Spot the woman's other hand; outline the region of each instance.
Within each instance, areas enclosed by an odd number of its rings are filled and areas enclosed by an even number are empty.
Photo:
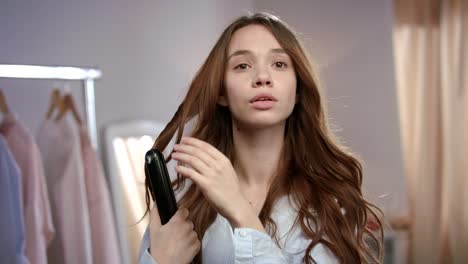
[[[191,167],[178,165],[175,170],[183,176],[191,179],[200,188],[204,195],[216,209],[221,214],[230,222],[233,227],[250,227],[265,232],[263,227],[257,216],[241,191],[238,177],[234,169],[230,160],[220,151],[208,143],[198,139],[190,137],[186,137],[181,139],[181,143],[174,146],[174,151],[172,158]]]

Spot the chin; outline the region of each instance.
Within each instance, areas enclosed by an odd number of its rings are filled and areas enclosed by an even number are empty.
[[[241,127],[245,127],[251,129],[264,129],[271,128],[284,125],[287,119],[283,118],[249,118],[251,119],[240,121],[237,122],[242,125],[241,126]]]

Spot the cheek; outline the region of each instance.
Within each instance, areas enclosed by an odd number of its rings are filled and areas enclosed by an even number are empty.
[[[245,80],[236,76],[234,76],[227,74],[229,75],[226,75],[224,83],[225,87],[225,92],[230,105],[235,104],[240,100],[242,100],[245,95],[245,93],[243,93],[243,88],[245,85]]]
[[[284,95],[288,102],[294,104],[295,102],[297,90],[297,81],[295,75],[285,75],[281,80],[281,86],[284,87]]]

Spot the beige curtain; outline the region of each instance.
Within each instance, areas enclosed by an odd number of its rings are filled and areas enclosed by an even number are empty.
[[[468,84],[468,3],[464,0],[394,0],[394,50],[401,128],[401,133],[410,202],[411,221],[410,263],[468,263],[468,98],[467,94]]]

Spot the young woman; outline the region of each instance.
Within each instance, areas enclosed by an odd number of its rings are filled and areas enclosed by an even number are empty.
[[[142,243],[139,263],[189,263],[193,259],[195,263],[372,263],[382,261],[381,241],[383,237],[382,226],[371,206],[361,194],[362,168],[359,161],[335,142],[328,127],[316,76],[301,44],[286,24],[273,15],[261,13],[239,18],[224,31],[191,84],[188,93],[173,118],[155,142],[154,148],[169,151],[168,161],[177,162],[174,173],[178,174],[174,184],[177,192],[183,190],[178,201],[179,211],[167,224],[161,225],[156,208],[151,209],[151,221]],[[189,136],[183,137],[185,123],[195,119]],[[377,251],[372,251],[368,241],[377,246]],[[172,138],[177,144],[167,147]],[[369,222],[374,223],[374,232],[369,227]],[[147,200],[149,208],[149,197],[147,189]]]

